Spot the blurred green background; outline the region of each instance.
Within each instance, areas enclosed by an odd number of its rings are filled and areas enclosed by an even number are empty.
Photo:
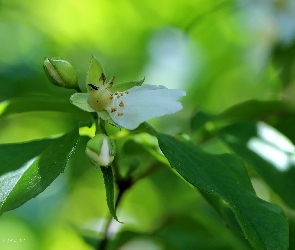
[[[171,134],[188,133],[191,114],[197,110],[218,113],[235,104],[249,99],[294,101],[295,17],[295,2],[291,0],[256,1],[248,0],[184,0],[180,1],[128,0],[44,1],[0,0],[0,114],[7,100],[35,96],[60,99],[69,97],[75,91],[58,88],[50,84],[42,69],[44,57],[61,57],[70,61],[77,70],[80,86],[84,85],[88,66],[92,53],[100,60],[108,77],[115,75],[118,82],[146,78],[145,83],[183,89],[188,93],[182,100],[184,109],[176,114],[155,119],[150,123],[158,130]],[[118,217],[124,224],[113,223],[111,232],[118,235],[118,241],[126,241],[120,249],[192,249],[196,246],[200,249],[249,249],[248,244],[239,236],[233,236],[199,193],[167,167],[158,171],[149,178],[140,181],[127,193],[118,212]],[[81,141],[66,170],[44,193],[14,211],[3,214],[0,218],[0,249],[29,250],[39,249],[54,250],[62,249],[81,250],[93,249],[81,235],[89,237],[98,235],[108,211],[105,200],[105,194],[101,172],[90,165],[84,155],[86,136]],[[21,142],[60,134],[71,130],[76,124],[76,120],[68,114],[60,112],[32,112],[11,115],[0,119],[0,143]],[[206,149],[216,152],[220,147],[212,145]]]

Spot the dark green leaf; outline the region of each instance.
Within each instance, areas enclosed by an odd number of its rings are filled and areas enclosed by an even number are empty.
[[[225,229],[224,225],[220,224],[216,220],[214,221],[210,218],[203,214],[203,218],[200,215],[198,219],[197,216],[192,217],[185,215],[175,218],[171,218],[160,228],[154,234],[163,241],[166,245],[166,249],[180,250],[195,249],[201,250],[216,249],[220,249],[235,250],[233,249],[245,250],[250,249],[248,242],[242,239],[237,236],[229,233],[231,232]]]
[[[158,139],[160,148],[169,161],[172,167],[188,182],[202,191],[220,198],[229,205],[235,215],[238,222],[250,244],[256,249],[288,249],[288,228],[287,219],[281,208],[258,198],[250,185],[248,175],[241,161],[237,159],[234,155],[213,155],[203,152],[190,143],[178,141],[173,137],[153,131]]]
[[[117,91],[120,92],[124,91],[136,86],[141,86],[143,83],[145,79],[144,77],[142,80],[136,81],[128,81],[120,83],[115,83],[110,90],[113,93]]]
[[[243,157],[268,184],[286,203],[293,208],[295,208],[295,201],[294,197],[295,185],[295,172],[294,168],[295,162],[291,159],[295,159],[294,146],[283,135],[273,128],[263,123],[247,122],[245,123],[239,123],[228,126],[218,131],[217,135],[236,153]]]
[[[271,118],[277,115],[282,115],[288,113],[295,113],[295,107],[287,103],[279,101],[267,101],[253,100],[250,100],[237,104],[229,108],[217,115],[213,115],[206,113],[202,111],[197,112],[191,119],[191,127],[194,132],[202,128],[207,122],[212,121],[214,122],[219,121],[241,121],[262,118],[264,119],[269,117]]]
[[[104,181],[106,192],[107,204],[110,212],[114,219],[119,222],[116,214],[115,201],[114,181],[112,169],[112,167],[101,167],[101,170],[103,174]]]
[[[216,116],[216,120],[244,120],[256,118],[262,118],[266,117],[270,115],[272,116],[278,113],[294,111],[294,107],[293,107],[286,103],[278,101],[266,101],[254,100],[250,100],[238,104],[234,106],[229,108],[223,112]]]
[[[281,43],[277,43],[273,50],[273,55],[272,57],[274,61],[277,65],[280,70],[278,73],[279,73],[282,80],[282,82],[285,88],[285,90],[290,91],[285,87],[289,85],[293,82],[295,76],[294,74],[294,70],[295,56],[294,58],[295,52],[295,43],[294,39],[290,39],[290,42],[286,43],[282,42]],[[291,36],[292,32],[289,32],[285,34],[287,34]],[[282,14],[286,16],[286,13]]]
[[[0,162],[1,166],[0,187],[0,214],[6,211],[11,210],[20,206],[29,200],[35,197],[47,188],[64,170],[68,160],[75,147],[79,137],[78,129],[75,130],[59,138],[55,139],[38,141],[18,144],[8,144],[0,145],[0,150],[1,158]]]
[[[192,131],[196,131],[201,129],[207,122],[212,120],[214,117],[213,115],[206,113],[202,111],[199,111],[192,117],[191,122],[191,127]]]

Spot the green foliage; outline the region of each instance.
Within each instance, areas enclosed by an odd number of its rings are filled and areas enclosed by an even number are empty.
[[[68,99],[62,98],[58,98],[50,96],[33,96],[31,97],[26,97],[11,99],[7,101],[2,104],[2,109],[0,113],[1,118],[5,117],[9,117],[10,115],[38,111],[51,111],[66,112],[70,113],[75,118],[77,122],[83,122],[83,124],[89,124],[91,121],[91,114],[82,111],[71,104]]]
[[[258,198],[253,189],[249,178],[241,161],[232,155],[227,154],[221,155],[211,155],[201,151],[190,143],[182,142],[178,141],[172,137],[164,134],[159,134],[154,131],[159,141],[160,148],[169,161],[171,165],[184,179],[202,191],[218,197],[227,203],[233,211],[239,224],[248,240],[255,249],[288,249],[288,228],[287,219],[280,207],[264,201]]]
[[[54,1],[31,1],[1,1],[0,16],[1,45],[0,60],[0,249],[40,250],[73,249],[86,250],[97,249],[99,244],[102,249],[170,249],[175,250],[198,249],[202,250],[221,249],[295,249],[295,200],[293,196],[295,189],[295,129],[295,73],[295,35],[294,20],[295,12],[293,0],[275,1],[230,0],[136,1]],[[184,89],[187,97],[181,97],[182,111],[149,121],[152,126],[143,124],[131,131],[122,128],[110,119],[107,111],[96,113],[87,105],[89,85],[97,86],[103,73],[107,76],[106,85],[115,76],[111,92],[122,91],[144,84],[162,85],[170,89]],[[116,141],[117,151],[112,167],[104,168],[93,166],[85,154],[86,143],[98,133],[102,133]],[[57,85],[56,73],[74,89],[57,88],[49,83],[42,68],[44,57],[52,58],[59,56],[71,61],[71,65],[58,61],[51,63],[56,72],[45,70]],[[85,104],[84,111],[72,105],[70,101]],[[144,106],[139,109],[139,114],[146,114]],[[77,99],[76,91],[86,93]],[[139,81],[126,81],[129,79],[143,79]]]
[[[68,160],[76,145],[78,138],[78,131],[77,129],[59,138],[55,139],[29,142],[20,144],[3,144],[0,148],[0,154],[4,156],[1,160],[1,184],[0,189],[2,194],[0,204],[1,204],[0,213],[17,208],[29,200],[35,197],[46,189],[64,170]]]

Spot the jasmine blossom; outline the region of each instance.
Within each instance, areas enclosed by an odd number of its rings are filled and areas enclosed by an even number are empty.
[[[177,100],[181,97],[186,95],[184,90],[168,89],[164,86],[142,85],[143,81],[134,82],[129,82],[114,84],[114,76],[107,83],[104,73],[101,73],[98,81],[93,77],[94,71],[87,74],[93,74],[87,78],[95,81],[87,84],[88,93],[76,93],[71,96],[71,102],[75,105],[84,110],[90,112],[97,112],[100,118],[118,127],[123,127],[131,130],[136,128],[143,122],[152,118],[153,118],[176,112],[182,109],[182,105]],[[91,63],[92,70],[96,69],[100,71],[101,67],[95,60],[95,65],[99,65],[95,67]],[[122,91],[117,91],[118,88]]]

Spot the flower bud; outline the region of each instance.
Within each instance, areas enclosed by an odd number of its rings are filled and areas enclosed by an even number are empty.
[[[73,66],[67,61],[63,59],[59,58],[45,58],[43,66],[46,74],[48,78],[54,85],[70,89],[75,89],[79,90],[77,74]]]
[[[106,167],[110,165],[114,159],[114,157],[116,153],[115,141],[105,135],[101,134],[98,134],[88,141],[85,152],[89,159],[94,165],[98,166],[102,166]]]

